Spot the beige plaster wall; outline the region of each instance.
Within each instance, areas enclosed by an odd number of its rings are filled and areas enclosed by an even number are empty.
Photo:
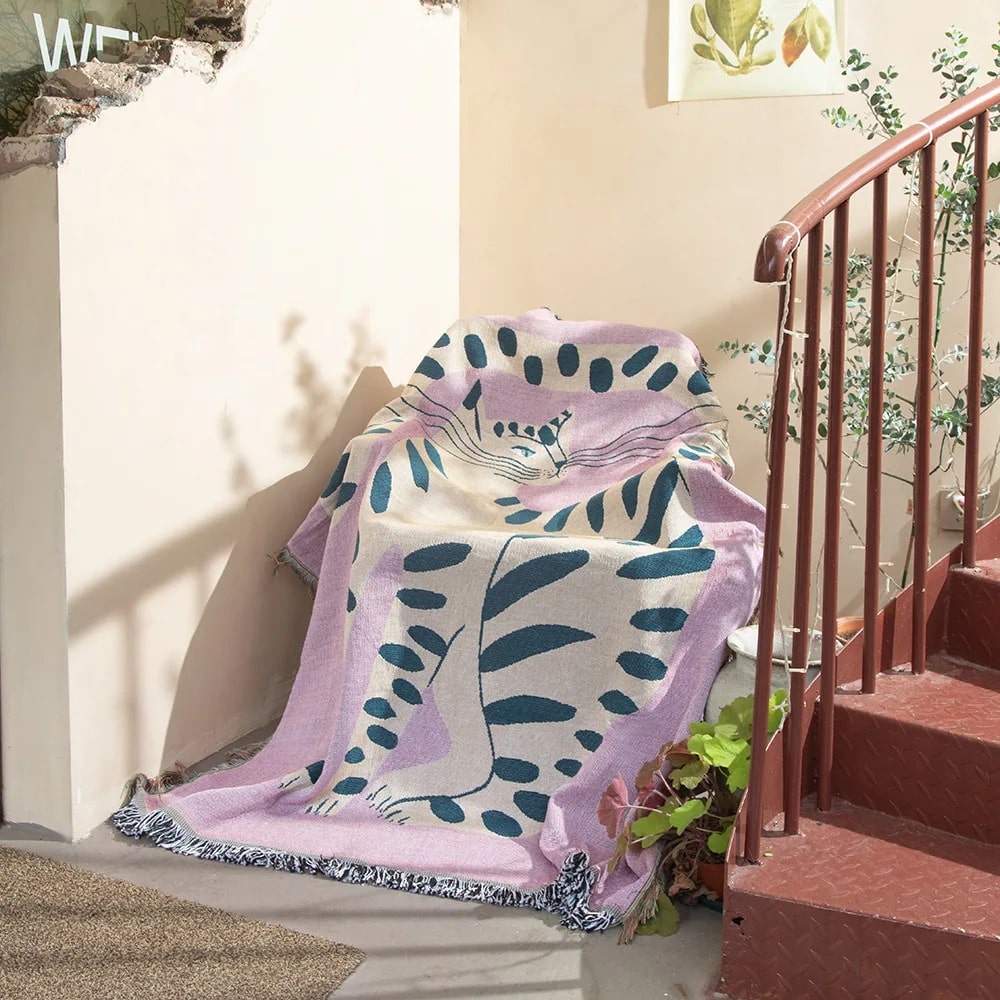
[[[66,643],[66,592],[60,394],[58,203],[56,176],[52,170],[34,168],[0,182],[0,742],[4,812],[8,817],[23,816],[52,829],[68,830],[71,822],[69,712]]]
[[[50,822],[60,833],[84,834],[116,807],[124,779],[137,770],[153,773],[177,760],[190,764],[279,715],[291,683],[310,606],[303,587],[286,572],[274,576],[272,559],[321,490],[343,446],[456,315],[458,294],[458,17],[426,12],[415,0],[301,0],[293,4],[259,1],[250,5],[252,40],[230,56],[213,85],[172,69],[153,81],[138,102],[110,112],[71,135],[58,183],[68,668],[58,680],[68,690],[73,822]],[[16,808],[18,775],[4,776],[7,819],[39,821],[27,803]]]
[[[667,0],[464,0],[462,46],[462,180],[461,301],[463,313],[516,311],[543,304],[571,318],[610,318],[673,328],[694,338],[717,375],[713,385],[732,412],[731,434],[739,486],[761,499],[764,491],[763,438],[735,413],[738,401],[766,396],[766,380],[715,350],[720,340],[762,340],[772,335],[776,297],[771,289],[753,283],[753,265],[759,238],[801,197],[867,147],[861,137],[831,128],[819,112],[836,102],[858,107],[858,97],[798,97],[666,104]],[[912,121],[938,106],[938,89],[930,73],[930,54],[953,22],[971,34],[980,64],[992,65],[991,42],[996,39],[996,10],[978,0],[955,0],[947,5],[929,0],[888,0],[882,3],[847,3],[847,45],[871,52],[878,66],[893,62],[901,72],[897,92]],[[889,548],[904,540],[905,496],[890,490],[885,499]],[[862,580],[856,572],[844,582],[845,609],[859,600]],[[935,540],[935,552],[952,547],[960,538],[952,533]],[[996,333],[1000,306],[994,297],[988,322]]]

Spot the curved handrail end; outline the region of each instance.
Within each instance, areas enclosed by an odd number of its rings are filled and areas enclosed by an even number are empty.
[[[800,232],[794,224],[782,221],[773,226],[763,238],[759,247],[755,265],[754,278],[756,282],[774,284],[785,280],[788,259],[797,248],[800,242]]]

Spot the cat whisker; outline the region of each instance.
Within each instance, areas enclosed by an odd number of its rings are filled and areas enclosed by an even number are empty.
[[[708,410],[719,411],[718,404],[703,404],[699,406],[690,408],[669,421],[661,424],[652,424],[631,428],[605,444],[589,448],[577,449],[573,455],[598,455],[632,442],[641,440],[672,441],[681,435],[703,428],[725,423],[725,419],[720,415],[718,418],[694,422],[680,430],[676,430],[667,437],[661,437],[654,432],[661,432],[698,410]],[[651,433],[644,434],[643,430]]]

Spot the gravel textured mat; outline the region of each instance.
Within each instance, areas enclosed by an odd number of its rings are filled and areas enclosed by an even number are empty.
[[[0,846],[0,999],[5,1000],[162,1000],[324,1000],[362,963],[364,953],[343,945],[213,909],[27,853]]]

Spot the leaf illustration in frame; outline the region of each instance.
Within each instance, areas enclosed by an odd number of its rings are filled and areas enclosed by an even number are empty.
[[[761,0],[706,0],[706,12],[713,28],[737,57],[748,41],[761,8]]]
[[[702,3],[697,3],[692,6],[690,14],[691,26],[695,33],[701,38],[707,41],[709,39],[707,17],[705,8]]]
[[[786,66],[791,67],[799,58],[805,50],[809,42],[809,38],[806,26],[807,14],[811,8],[806,7],[802,10],[786,29],[782,41],[782,57]]]
[[[825,62],[831,53],[833,32],[829,21],[815,5],[809,7],[806,13],[806,28],[810,45],[820,60]]]

